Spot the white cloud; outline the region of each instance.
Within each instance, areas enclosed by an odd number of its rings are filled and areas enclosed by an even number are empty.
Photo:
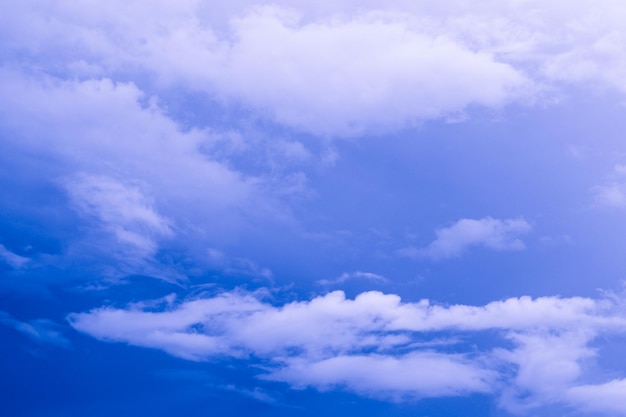
[[[173,234],[169,221],[156,212],[151,201],[145,196],[139,188],[125,185],[111,178],[82,175],[67,182],[67,186],[76,207],[83,215],[93,217],[107,230],[113,233],[119,243],[132,247],[145,256],[153,255],[157,247],[157,239],[170,236]]]
[[[340,290],[311,300],[274,306],[246,293],[227,293],[214,297],[177,302],[171,298],[147,305],[137,304],[124,309],[105,308],[69,315],[69,321],[74,328],[100,339],[159,349],[180,357],[193,360],[208,360],[215,357],[260,358],[267,366],[263,378],[287,382],[296,387],[312,386],[322,390],[340,388],[373,397],[396,399],[461,395],[477,392],[497,393],[500,397],[502,406],[512,411],[550,404],[573,404],[568,391],[585,380],[584,361],[598,354],[590,345],[599,335],[626,331],[626,320],[617,305],[607,300],[548,297],[533,299],[529,297],[513,298],[480,306],[457,305],[439,306],[424,300],[414,303],[403,303],[398,296],[376,292],[362,293],[351,301]],[[448,336],[448,343],[441,343],[442,334]],[[472,337],[473,343],[465,343],[465,337]]]
[[[397,128],[415,120],[437,117],[461,110],[469,104],[499,105],[516,98],[526,82],[524,76],[506,63],[495,61],[489,52],[473,51],[441,34],[420,33],[401,20],[392,21],[365,15],[342,21],[335,19],[312,23],[300,22],[295,14],[276,8],[254,9],[233,20],[229,39],[219,39],[210,28],[200,22],[191,3],[178,8],[151,5],[148,11],[132,2],[116,11],[109,7],[98,14],[89,13],[81,7],[62,4],[44,9],[46,14],[55,14],[59,20],[55,26],[45,19],[40,8],[24,7],[17,15],[38,29],[34,35],[24,33],[22,48],[41,48],[45,45],[59,51],[68,44],[74,44],[77,56],[66,56],[63,64],[75,68],[90,58],[98,73],[112,72],[126,65],[156,74],[166,82],[179,82],[251,104],[280,123],[321,134],[352,134],[370,128]],[[128,25],[126,13],[145,16],[147,20],[136,28]],[[20,25],[10,24],[14,36],[21,31]],[[98,31],[96,22],[106,27],[107,31]]]
[[[324,279],[317,281],[318,284],[323,285],[333,285],[342,284],[349,281],[354,280],[364,280],[382,283],[385,283],[389,281],[387,278],[381,275],[369,272],[356,271],[350,273],[346,272],[341,275],[335,279]]]
[[[568,390],[567,395],[572,404],[584,410],[604,412],[608,415],[621,415],[626,414],[626,398],[623,393],[626,392],[626,379],[616,379],[614,380],[600,384],[591,384],[575,386]]]
[[[368,355],[337,356],[319,361],[295,360],[288,361],[287,366],[269,376],[268,379],[285,381],[297,387],[313,386],[321,390],[327,390],[340,387],[369,396],[399,400],[410,398],[454,396],[492,391],[495,374],[467,360],[461,355],[440,354],[433,352],[415,352],[397,357],[374,354]]]
[[[70,242],[70,251],[80,246],[74,253],[83,254],[91,248],[98,251],[97,259],[105,252],[114,252],[123,257],[125,262],[135,265],[155,254],[161,244],[176,231],[177,240],[186,242],[185,250],[197,244],[201,238],[203,246],[218,244],[240,232],[249,220],[261,217],[266,221],[284,221],[290,218],[280,199],[284,192],[285,181],[260,172],[254,175],[237,170],[229,162],[211,149],[220,133],[204,129],[184,129],[168,116],[156,99],[146,97],[133,83],[116,83],[110,80],[66,81],[54,77],[25,75],[3,68],[0,72],[0,124],[6,133],[3,148],[6,154],[15,154],[17,158],[38,158],[46,162],[38,163],[39,171],[23,174],[36,183],[61,185],[68,190],[74,206],[82,214],[87,227],[81,230],[94,230],[94,224],[109,232],[109,240]],[[149,275],[166,276],[165,272],[158,274],[157,268],[146,269],[139,271],[134,267],[125,269],[123,273],[145,273]],[[106,275],[120,275],[113,271]]]
[[[622,208],[626,207],[626,185],[620,183],[614,182],[609,184],[596,186],[592,190],[594,194],[594,200],[597,205],[607,207],[618,208]]]
[[[407,248],[400,250],[400,254],[412,257],[423,257],[437,260],[460,256],[467,249],[474,246],[481,246],[498,251],[512,251],[525,249],[525,245],[519,237],[530,232],[532,228],[529,223],[522,219],[509,219],[503,220],[487,217],[482,219],[461,219],[451,226],[436,230],[436,239],[425,248]]]
[[[5,48],[17,50],[44,49],[58,52],[47,56],[52,65],[86,73],[79,76],[100,76],[125,71],[153,74],[165,85],[175,84],[216,94],[220,97],[241,102],[280,123],[320,135],[351,135],[369,130],[396,129],[421,120],[446,116],[472,105],[498,107],[526,96],[530,83],[522,73],[506,63],[497,61],[490,52],[473,50],[441,33],[428,32],[411,23],[410,16],[380,16],[376,13],[363,13],[341,18],[328,16],[312,22],[299,17],[297,12],[277,7],[242,8],[221,19],[232,22],[226,33],[217,34],[212,24],[220,19],[209,18],[195,2],[187,2],[178,7],[159,4],[146,7],[138,2],[126,2],[117,6],[101,7],[98,13],[70,3],[49,4],[45,7],[29,5],[17,7],[12,19],[26,21],[31,30],[23,33],[23,26],[8,22],[6,38],[24,40],[19,44],[5,42]],[[142,17],[140,22],[128,20],[133,15]]]
[[[163,110],[154,99],[147,99],[133,83],[116,83],[110,80],[68,81],[50,77],[26,77],[14,71],[0,71],[1,124],[12,132],[6,145],[60,160],[63,165],[52,175],[81,172],[95,176],[104,174],[148,183],[178,200],[193,195],[206,201],[205,209],[235,205],[250,196],[253,178],[247,178],[199,151],[202,143],[210,140],[210,132],[199,130],[183,131]]]
[[[25,65],[81,78],[99,77],[130,73],[145,80],[145,75],[157,80],[158,88],[174,85],[214,94],[225,100],[234,100],[279,123],[320,135],[348,135],[401,128],[421,120],[454,116],[472,106],[498,107],[536,97],[540,85],[554,88],[565,84],[591,84],[626,92],[626,54],[621,46],[626,36],[623,25],[626,9],[619,0],[569,2],[565,8],[563,1],[479,1],[470,8],[462,2],[448,2],[437,6],[425,1],[394,1],[385,3],[323,2],[274,2],[275,6],[265,8],[244,0],[210,8],[195,0],[171,2],[110,1],[106,4],[41,1],[13,2],[3,14],[0,26],[0,51]]]
[[[123,341],[130,344],[161,349],[173,355],[194,360],[206,359],[212,356],[225,353],[235,348],[224,341],[222,337],[194,330],[194,326],[202,327],[206,320],[214,316],[218,319],[252,313],[264,307],[256,299],[246,296],[226,295],[212,299],[203,299],[186,302],[172,311],[152,312],[142,311],[142,304],[128,310],[104,309],[95,310],[90,313],[71,315],[70,320],[72,326],[81,331],[87,332],[100,339],[114,341]]]
[[[619,164],[615,164],[612,171],[608,176],[608,181],[604,184],[594,186],[591,190],[593,194],[594,201],[597,206],[621,209],[626,208],[626,183],[624,180],[624,176],[626,173],[626,166]]]
[[[515,366],[517,370],[512,384],[505,388],[501,403],[506,408],[515,413],[548,403],[561,402],[568,402],[568,390],[575,385],[583,373],[583,362],[596,356],[596,351],[588,345],[596,337],[595,330],[585,326],[578,328],[573,326],[555,332],[554,329],[539,328],[527,333],[513,332],[507,336],[517,347],[509,351],[500,351],[501,357]]]
[[[211,82],[219,93],[251,104],[280,123],[324,136],[359,134],[363,132],[401,128],[413,122],[443,116],[460,111],[472,104],[496,107],[518,99],[526,91],[528,82],[523,75],[507,64],[495,61],[489,53],[472,51],[441,34],[435,35],[418,31],[401,20],[390,20],[374,15],[365,15],[347,20],[338,19],[309,23],[302,22],[296,15],[274,8],[261,8],[233,21],[234,42],[225,48],[217,64],[208,71]]]

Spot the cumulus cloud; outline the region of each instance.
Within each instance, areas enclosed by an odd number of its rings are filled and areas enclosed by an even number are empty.
[[[438,117],[462,110],[471,104],[497,106],[519,98],[528,82],[523,75],[507,64],[495,61],[489,53],[472,51],[450,39],[419,32],[405,23],[367,15],[344,21],[303,23],[295,15],[264,7],[233,21],[234,41],[220,58],[224,65],[211,70],[216,88],[222,93],[252,104],[280,123],[322,135],[349,135],[371,130],[396,129],[416,121]]]
[[[284,192],[284,184],[261,173],[250,174],[234,168],[222,154],[212,148],[222,134],[206,129],[184,129],[170,117],[156,99],[148,97],[133,83],[117,83],[107,79],[66,81],[56,77],[27,75],[6,68],[0,70],[0,125],[4,133],[3,153],[37,165],[37,170],[23,175],[36,187],[53,185],[66,190],[70,205],[78,212],[86,226],[82,230],[101,230],[108,233],[108,239],[103,235],[91,241],[70,242],[68,247],[82,253],[97,247],[99,259],[106,251],[122,256],[127,264],[137,264],[157,253],[161,243],[174,236],[189,243],[187,249],[202,237],[204,246],[214,244],[239,233],[249,219],[261,216],[266,220],[285,221],[289,216],[279,198]],[[142,269],[126,268],[124,273],[146,273],[153,276],[158,268]],[[28,188],[23,188],[24,198],[32,199]],[[19,259],[6,254],[14,265]]]
[[[523,219],[509,219],[503,220],[487,217],[482,219],[462,219],[450,226],[436,230],[436,239],[425,248],[407,248],[400,250],[400,254],[405,256],[430,258],[436,260],[457,257],[469,248],[475,246],[479,246],[498,251],[508,251],[523,250],[525,246],[520,236],[529,233],[532,229],[531,225]]]
[[[621,415],[626,413],[626,400],[623,395],[626,389],[626,379],[615,379],[605,383],[581,385],[570,388],[567,393],[569,399],[572,403],[581,408],[586,410],[603,412],[609,415]]]
[[[508,334],[507,338],[515,343],[516,347],[509,351],[502,350],[498,352],[501,358],[515,366],[517,371],[512,383],[504,389],[500,402],[503,407],[514,412],[527,411],[542,404],[558,402],[569,403],[568,391],[571,387],[576,385],[583,374],[583,366],[589,360],[596,357],[596,350],[590,346],[590,342],[596,337],[596,329],[585,326],[578,328],[571,326],[570,328],[552,329],[538,328],[528,332],[521,332],[515,331]]]
[[[234,205],[251,194],[251,180],[200,152],[200,144],[211,139],[209,132],[201,130],[185,131],[165,113],[155,100],[150,100],[133,83],[117,83],[107,79],[80,81],[65,81],[59,78],[26,76],[14,71],[0,71],[0,91],[2,115],[0,122],[9,133],[6,146],[59,160],[63,164],[55,166],[52,175],[73,174],[80,172],[95,176],[103,173],[159,185],[159,190],[183,199],[193,194],[197,198],[211,196],[206,208]]]
[[[74,328],[99,339],[159,349],[184,359],[205,360],[218,357],[259,358],[268,366],[262,378],[286,382],[296,387],[312,386],[322,390],[341,388],[368,396],[393,399],[435,397],[485,392],[499,393],[502,405],[508,409],[530,408],[552,403],[572,404],[568,392],[585,380],[583,361],[597,354],[590,344],[598,335],[626,331],[626,321],[613,302],[586,298],[524,297],[492,302],[483,306],[454,305],[448,306],[433,305],[427,300],[411,303],[402,302],[397,295],[374,292],[362,293],[354,299],[347,299],[342,291],[337,291],[313,299],[277,306],[264,302],[252,294],[232,292],[210,297],[178,302],[172,297],[152,303],[132,305],[125,309],[105,307],[88,312],[71,314],[68,319]],[[439,341],[442,334],[450,336],[454,354]],[[483,341],[478,344],[463,342],[468,337]]]
[[[5,47],[17,51],[47,48],[61,52],[70,44],[74,52],[61,54],[65,62],[55,63],[69,71],[85,71],[87,76],[114,74],[126,67],[135,72],[153,74],[166,85],[178,84],[251,106],[259,113],[281,124],[323,136],[352,135],[374,130],[398,129],[417,121],[445,116],[461,111],[471,105],[497,107],[524,98],[532,83],[523,73],[507,63],[498,61],[490,51],[475,50],[441,33],[428,32],[410,23],[411,18],[364,13],[342,18],[328,17],[312,22],[301,18],[297,12],[277,7],[244,8],[224,18],[232,22],[226,35],[219,36],[195,2],[188,2],[178,7],[161,4],[146,10],[138,2],[129,2],[94,14],[82,7],[64,3],[35,7],[28,5],[17,7],[16,19],[24,19],[37,30],[23,34],[20,25],[10,24],[7,30],[24,36],[20,45],[5,42]],[[142,23],[138,26],[128,24],[128,15],[142,15]],[[58,19],[53,25],[48,18],[52,14]],[[49,60],[58,60],[58,55],[50,54]]]
[[[288,365],[266,378],[269,379],[288,382],[296,387],[313,386],[323,391],[339,386],[361,394],[381,398],[390,398],[396,400],[415,397],[439,397],[491,392],[495,374],[466,359],[461,355],[440,354],[433,352],[415,352],[397,357],[377,354],[367,355],[338,356],[314,362],[298,359],[288,361]]]
[[[626,62],[621,46],[625,35],[621,23],[626,12],[618,2],[605,0],[601,9],[585,2],[577,2],[568,13],[563,13],[558,2],[486,2],[471,10],[456,2],[440,7],[396,1],[368,12],[347,2],[325,7],[308,4],[250,8],[246,3],[209,11],[193,0],[170,6],[162,2],[148,6],[140,2],[117,2],[95,8],[64,2],[12,4],[13,13],[6,13],[1,45],[8,54],[65,71],[81,77],[110,76],[123,71],[154,75],[162,85],[181,85],[253,107],[257,113],[284,125],[325,136],[341,136],[401,128],[417,121],[448,116],[474,106],[498,107],[532,97],[538,85],[555,81],[575,83],[594,82],[626,92],[623,80]],[[142,16],[141,23],[128,16]]]
[[[69,2],[14,2],[3,16],[0,44],[4,54],[31,66],[83,78],[110,76],[129,72],[140,78],[150,77],[157,80],[157,89],[174,85],[215,95],[219,100],[234,101],[254,109],[257,114],[290,127],[325,136],[342,136],[401,128],[421,120],[451,116],[476,105],[492,108],[536,98],[541,85],[557,87],[560,83],[599,85],[625,92],[626,56],[623,52],[625,7],[618,1],[604,0],[600,4],[583,1],[574,2],[564,12],[561,1],[498,2],[482,0],[471,8],[459,1],[434,6],[428,2],[398,1],[367,5],[345,1],[328,4],[276,2],[270,7],[260,7],[244,1],[209,9],[197,1],[187,0],[174,4],[112,1],[104,5],[86,5]]]

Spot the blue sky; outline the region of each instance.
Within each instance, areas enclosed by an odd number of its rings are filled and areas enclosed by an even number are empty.
[[[626,117],[625,5],[617,1],[460,1],[298,2],[108,1],[8,1],[0,18],[0,399],[3,415],[19,417],[185,415],[335,416],[617,416],[626,414],[626,320],[624,278],[626,271]]]

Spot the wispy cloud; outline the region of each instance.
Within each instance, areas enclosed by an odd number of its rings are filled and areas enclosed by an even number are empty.
[[[0,244],[0,261],[2,261],[8,265],[13,268],[18,269],[26,265],[30,260],[30,258],[18,255],[14,253],[7,249],[4,245]]]
[[[544,246],[576,241],[581,258],[530,253],[533,275],[514,284],[532,294],[545,286],[546,274],[558,271],[549,285],[567,294],[596,285],[584,277],[560,280],[589,260],[588,270],[607,271],[603,286],[620,271],[618,263],[594,270],[601,262],[619,259],[617,252],[603,254],[613,240],[585,246],[586,229],[603,230],[568,206],[572,200],[553,196],[561,177],[541,183],[560,163],[588,165],[599,155],[620,155],[618,140],[590,141],[604,133],[554,135],[553,116],[567,128],[580,112],[594,128],[600,118],[592,113],[586,91],[603,91],[593,99],[612,104],[626,95],[626,8],[621,0],[463,1],[395,0],[384,2],[274,0],[271,5],[249,0],[231,2],[111,0],[104,2],[23,0],[5,2],[0,18],[0,163],[1,187],[11,188],[0,197],[1,231],[9,236],[0,247],[0,287],[45,280],[63,295],[45,306],[14,304],[22,314],[0,312],[0,323],[37,343],[68,346],[63,328],[33,311],[80,311],[67,317],[73,328],[97,339],[155,349],[189,361],[216,361],[225,358],[262,378],[299,388],[340,389],[370,397],[396,400],[481,394],[494,395],[508,412],[529,411],[555,404],[588,413],[626,414],[624,370],[597,371],[603,365],[617,365],[601,347],[605,336],[626,332],[624,309],[616,300],[569,297],[514,297],[478,305],[402,301],[399,295],[370,291],[349,299],[341,290],[309,299],[293,285],[288,303],[278,303],[241,290],[216,294],[215,274],[231,290],[235,277],[257,282],[319,278],[329,289],[356,282],[376,287],[389,279],[370,270],[425,277],[419,286],[387,285],[429,295],[455,291],[470,300],[485,300],[484,288],[456,289],[457,280],[440,264],[423,265],[430,271],[415,271],[415,264],[386,256],[389,247],[402,247],[392,237],[413,221],[435,233],[417,245],[397,251],[404,257],[437,261],[455,258],[479,248],[494,252],[524,250],[533,227],[525,218],[451,218],[448,224],[427,223],[449,212],[435,207],[459,207],[473,213],[499,198],[496,210],[545,218]],[[205,290],[213,294],[179,299],[174,296],[126,305],[101,279],[142,274],[188,284],[196,295]],[[626,208],[626,166],[618,164],[607,178],[591,189],[596,206]],[[537,137],[573,143],[568,161],[552,161]],[[99,294],[79,300],[80,294],[66,294],[64,284],[73,279],[93,280]],[[235,391],[261,402],[277,404],[267,390],[222,384],[215,389]],[[451,144],[459,159],[436,137],[461,135],[485,153],[465,153],[465,140]],[[123,294],[136,301],[171,286],[150,283]],[[485,115],[515,119],[495,131],[489,123],[467,124],[468,120]],[[519,190],[507,183],[514,175],[528,186],[511,201],[495,191]],[[486,276],[499,282],[488,293],[511,295],[513,286],[501,277]],[[476,194],[450,192],[476,180],[489,183]],[[477,170],[461,178],[477,165],[506,167],[502,178]],[[362,233],[367,229],[389,231],[383,244]],[[339,156],[358,139],[360,148],[342,161]],[[106,305],[86,312],[85,303],[106,298]],[[553,111],[561,98],[571,102],[544,118],[544,104]],[[572,189],[590,190],[587,181],[573,178]],[[53,240],[27,252],[31,240]],[[520,156],[533,164],[509,163]],[[484,141],[505,134],[507,141]],[[332,167],[337,176],[319,173]],[[426,202],[418,216],[411,210]]]
[[[26,322],[18,320],[14,318],[6,312],[0,311],[0,324],[10,327],[24,335],[33,341],[42,344],[49,344],[61,347],[68,347],[70,344],[69,340],[65,337],[59,329],[61,326],[53,321],[45,319],[37,319]]]
[[[262,278],[266,280],[269,280],[273,278],[273,273],[269,268],[263,267],[258,265],[250,259],[235,257],[230,257],[220,250],[213,248],[209,248],[207,251],[208,265],[212,268],[216,268],[226,275],[235,276],[241,276],[257,278]]]
[[[118,243],[134,249],[148,256],[153,255],[157,248],[157,239],[172,236],[173,231],[168,220],[156,212],[154,205],[138,187],[126,185],[111,178],[99,176],[80,175],[66,182],[66,186],[71,195],[75,207],[82,215],[93,218],[97,224],[114,235]]]
[[[526,247],[520,237],[530,232],[532,228],[530,224],[523,219],[509,219],[503,220],[488,217],[481,219],[462,219],[450,226],[436,230],[436,239],[426,247],[422,248],[411,247],[402,249],[398,253],[404,256],[419,258],[428,258],[436,260],[458,257],[471,247],[479,246],[498,251],[511,251],[522,250]]]
[[[318,284],[327,286],[341,284],[354,280],[363,280],[372,282],[385,283],[389,281],[387,278],[381,275],[370,272],[354,271],[356,272],[346,272],[334,279],[324,279],[316,281]]]
[[[591,190],[593,194],[595,205],[602,207],[606,207],[620,209],[626,208],[626,166],[621,164],[615,164],[612,171],[609,175],[606,183],[594,186]]]

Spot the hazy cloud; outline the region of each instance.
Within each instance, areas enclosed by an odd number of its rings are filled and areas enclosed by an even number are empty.
[[[522,219],[509,219],[503,220],[487,217],[482,219],[462,219],[450,226],[436,230],[436,239],[425,248],[407,248],[400,250],[400,254],[405,256],[430,258],[436,260],[450,258],[459,256],[470,247],[479,246],[498,251],[512,251],[525,249],[525,245],[519,237],[530,232],[532,228],[530,224]]]
[[[333,285],[342,284],[349,281],[354,280],[362,280],[381,283],[385,283],[389,281],[387,278],[381,275],[369,272],[356,271],[350,273],[346,272],[334,279],[324,279],[317,281],[318,284],[323,285]]]
[[[24,335],[33,341],[42,344],[50,344],[62,347],[68,347],[70,344],[69,340],[63,335],[59,329],[61,327],[56,323],[47,319],[37,319],[26,322],[18,320],[14,318],[6,312],[0,311],[0,324],[10,327]]]
[[[112,233],[120,244],[130,246],[146,256],[152,256],[156,250],[158,238],[171,236],[173,232],[168,221],[156,212],[151,201],[145,196],[139,188],[125,185],[118,181],[105,177],[99,177],[82,175],[67,182],[66,186],[70,193],[75,206],[83,215],[92,217],[106,230]]]
[[[8,265],[13,268],[18,269],[26,265],[30,260],[29,258],[18,255],[14,253],[7,249],[4,245],[0,244],[0,260]]]

